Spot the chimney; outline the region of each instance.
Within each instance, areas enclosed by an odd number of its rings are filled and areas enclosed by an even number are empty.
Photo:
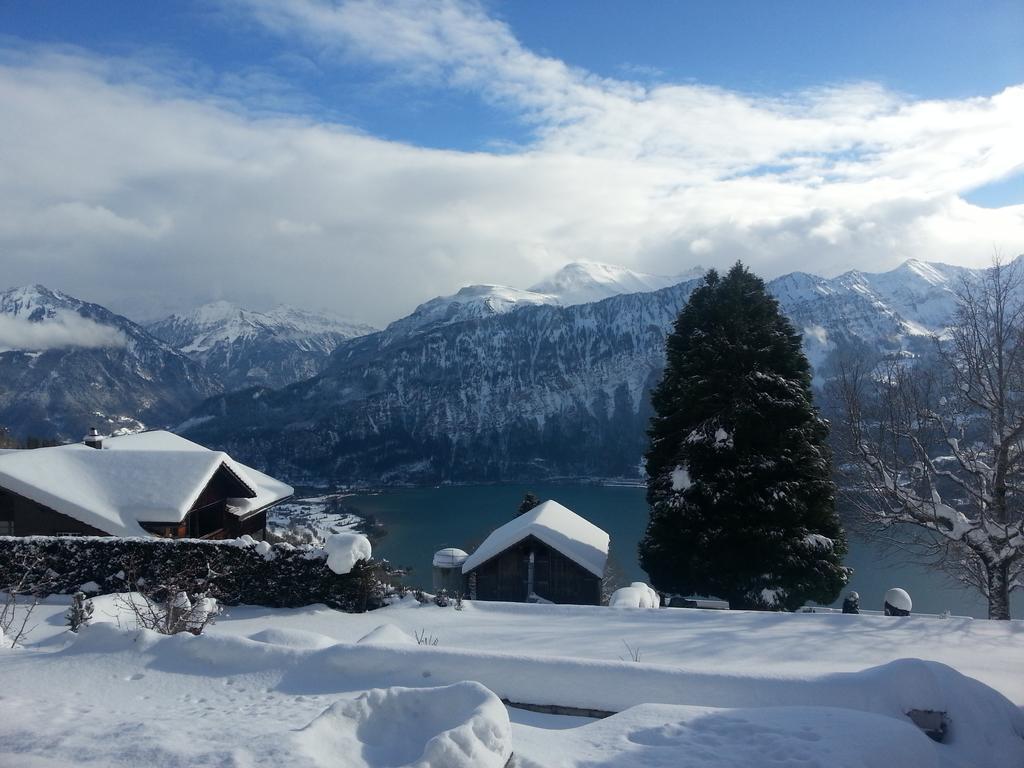
[[[91,427],[84,439],[84,444],[87,446],[98,449],[102,449],[103,438],[95,427]]]

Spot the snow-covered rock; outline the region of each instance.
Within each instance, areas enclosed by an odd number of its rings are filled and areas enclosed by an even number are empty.
[[[372,555],[371,545],[367,537],[357,533],[339,533],[328,536],[323,547],[327,553],[327,567],[335,573],[341,575],[349,573],[357,561],[370,559]]]
[[[396,687],[368,691],[355,700],[340,702],[330,707],[299,733],[297,739],[303,749],[321,765],[336,768],[391,768],[395,766],[414,768],[503,768],[512,752],[509,718],[506,709],[497,696],[480,684],[466,681],[443,687],[417,689]]]

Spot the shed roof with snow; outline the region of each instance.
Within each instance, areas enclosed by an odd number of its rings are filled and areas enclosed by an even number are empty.
[[[475,551],[462,563],[462,573],[466,574],[528,537],[533,536],[598,577],[603,575],[608,556],[610,539],[607,533],[566,507],[550,499],[493,531]]]
[[[194,506],[200,495],[218,473],[227,476],[239,496],[227,499],[227,511],[241,518],[293,495],[290,486],[233,459],[224,452],[211,450],[172,433],[159,430],[104,439],[100,450],[81,443],[0,453],[0,486],[51,509],[109,534],[119,536],[149,536],[140,523],[180,523]]]

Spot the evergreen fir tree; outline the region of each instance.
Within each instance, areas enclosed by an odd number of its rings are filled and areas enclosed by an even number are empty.
[[[759,278],[738,263],[723,278],[711,270],[679,316],[667,341],[665,373],[651,397],[655,412],[649,429],[650,445],[646,455],[650,520],[640,547],[641,564],[658,590],[686,594],[696,593],[721,597],[737,608],[794,610],[809,600],[826,605],[835,600],[850,572],[840,564],[847,545],[836,513],[827,425],[812,404],[810,368],[801,348],[801,340]]]
[[[519,506],[516,515],[518,517],[533,509],[541,503],[540,499],[533,492],[527,492],[524,496],[522,501]]]

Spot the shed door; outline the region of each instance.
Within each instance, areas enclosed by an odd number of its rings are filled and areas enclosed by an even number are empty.
[[[526,564],[523,558],[523,553],[513,546],[499,557],[499,599],[506,601],[521,602],[526,600]]]

